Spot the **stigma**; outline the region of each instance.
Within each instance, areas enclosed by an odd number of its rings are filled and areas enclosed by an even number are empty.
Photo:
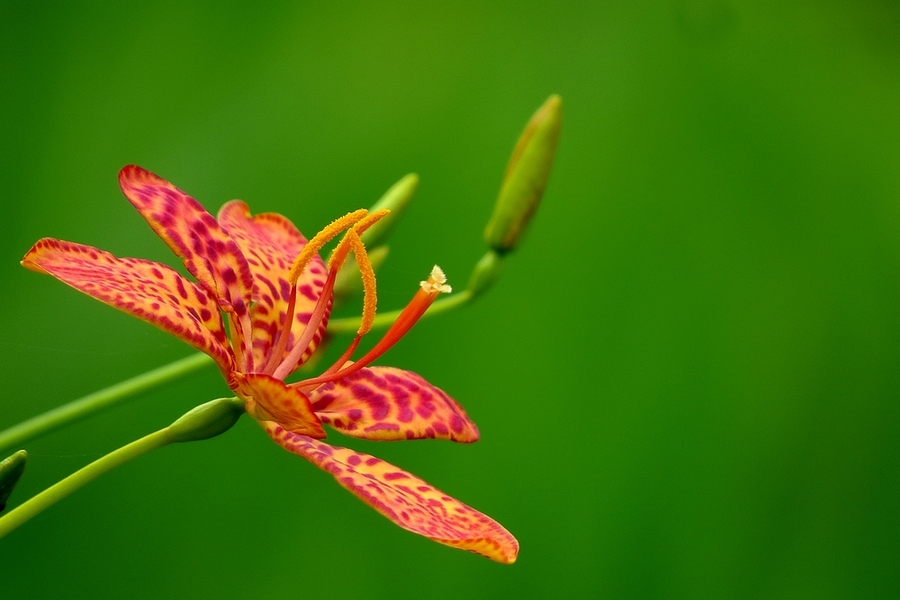
[[[432,270],[427,280],[420,282],[420,286],[425,292],[430,294],[447,293],[451,293],[452,289],[451,286],[446,284],[447,279],[443,271],[439,266],[435,265]]]

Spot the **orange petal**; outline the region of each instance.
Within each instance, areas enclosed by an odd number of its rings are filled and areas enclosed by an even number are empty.
[[[473,442],[478,440],[480,434],[461,406],[440,389],[430,384],[417,374],[392,367],[372,367],[362,369],[335,382],[325,383],[309,393],[313,408],[323,422],[330,425],[345,435],[374,440],[397,440],[430,438],[447,439],[459,442]]]
[[[150,323],[178,337],[197,349],[210,355],[224,372],[231,371],[234,361],[217,305],[204,290],[165,265],[140,259],[118,257],[94,247],[48,238],[38,241],[23,259],[22,264],[29,269],[49,274],[76,289],[107,304]]]
[[[194,199],[167,181],[140,167],[130,165],[123,168],[119,174],[120,187],[125,195],[155,231],[183,261],[188,270],[217,300],[227,310],[233,310],[238,317],[245,315],[249,307],[253,282],[248,264],[237,245],[219,225],[215,218],[211,215]]]
[[[271,424],[266,424],[267,433],[284,448],[303,457],[334,476],[337,482],[386,517],[403,528],[443,544],[477,553],[496,561],[509,564],[515,562],[518,552],[518,543],[512,535],[498,523],[485,515],[452,498],[413,475],[375,457],[344,448],[332,446],[305,436],[294,434]]]
[[[288,275],[294,260],[308,242],[289,220],[279,214],[267,213],[251,216],[247,205],[240,201],[232,201],[223,206],[218,216],[219,223],[235,241],[249,264],[253,278],[253,304],[251,308],[253,364],[259,369],[266,364],[277,334],[283,325],[288,305],[290,290]],[[325,283],[326,271],[322,260],[316,253],[298,279],[293,321],[290,336],[284,355],[290,352],[309,321]],[[307,351],[300,359],[300,365],[307,360],[324,334],[328,316],[327,311]]]
[[[290,432],[316,438],[325,438],[326,434],[319,419],[312,410],[309,399],[302,393],[286,386],[283,382],[268,375],[232,373],[229,383],[238,395],[246,401],[248,413],[262,423],[276,425]]]

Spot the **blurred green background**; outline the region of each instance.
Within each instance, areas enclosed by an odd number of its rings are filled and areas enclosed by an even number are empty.
[[[392,255],[379,276],[381,308],[399,308],[436,261],[461,288],[483,250],[482,233],[512,144],[529,116],[551,92],[564,96],[565,121],[555,171],[530,233],[496,288],[476,304],[421,324],[380,362],[416,371],[460,400],[481,428],[482,442],[468,446],[437,442],[370,444],[330,437],[398,464],[504,523],[521,541],[520,559],[511,568],[435,544],[397,528],[337,486],[328,475],[274,445],[248,418],[220,439],[156,451],[90,485],[0,541],[0,597],[7,598],[552,598],[898,598],[900,590],[900,4],[883,0],[774,2],[727,0],[401,3],[77,2],[50,4],[0,1],[0,166],[4,232],[0,239],[0,378],[0,428],[190,353],[182,342],[16,264],[35,240],[48,235],[174,264],[176,260],[119,193],[115,173],[126,163],[142,164],[189,192],[214,211],[229,198],[245,198],[255,212],[280,211],[309,235],[347,210],[368,206],[403,173],[419,172],[422,186],[391,243]],[[27,445],[32,460],[11,507],[102,454],[172,421],[190,407],[229,391],[213,368]]]

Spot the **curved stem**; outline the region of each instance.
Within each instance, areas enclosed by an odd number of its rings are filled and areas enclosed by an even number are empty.
[[[49,411],[0,432],[0,450],[14,446],[21,446],[24,442],[49,432],[64,425],[81,419],[101,410],[114,405],[131,396],[148,390],[188,374],[213,363],[212,359],[205,354],[195,354],[93,393]]]
[[[455,308],[468,302],[473,296],[468,289],[461,292],[435,301],[425,313],[423,317],[437,314]],[[355,333],[361,322],[361,317],[344,318],[334,319],[329,322],[327,330],[329,334]],[[398,318],[402,311],[401,309],[378,314],[373,321],[372,330],[388,327]]]
[[[205,354],[198,353],[85,396],[39,415],[0,432],[0,449],[19,446],[32,439],[110,407],[132,396],[169,382],[212,364],[213,360]],[[435,301],[423,316],[434,315],[464,304],[472,298],[471,291],[466,291]],[[333,334],[354,333],[362,322],[360,317],[333,319],[328,326],[328,332]],[[388,328],[397,318],[403,310],[396,310],[376,315],[371,329]]]
[[[0,539],[44,510],[101,475],[133,459],[172,442],[168,426],[116,450],[93,462],[30,499],[0,518]]]

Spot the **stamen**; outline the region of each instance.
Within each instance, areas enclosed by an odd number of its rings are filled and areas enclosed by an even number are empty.
[[[251,324],[248,312],[238,316],[233,307],[229,306],[223,309],[228,327],[231,343],[237,362],[237,368],[242,371],[246,371],[252,368],[252,354],[248,351],[247,344],[248,337],[247,332],[251,332]]]
[[[440,293],[449,293],[451,288],[446,283],[446,278],[443,272],[439,267],[435,266],[427,280],[420,283],[420,288],[410,302],[404,309],[379,342],[367,353],[357,361],[345,368],[337,371],[330,369],[320,376],[299,382],[295,386],[302,390],[308,390],[316,387],[324,383],[342,378],[360,370],[381,356],[406,334],[428,309]]]
[[[291,334],[293,320],[296,302],[296,284],[292,284],[290,288],[288,305],[285,313],[284,322],[277,332],[275,342],[270,350],[268,358],[261,372],[269,375],[275,369],[284,353]]]
[[[376,303],[374,270],[366,254],[364,246],[359,235],[391,211],[383,209],[370,214],[363,210],[355,211],[331,223],[310,241],[295,261],[290,276],[299,277],[303,269],[321,247],[348,226],[352,225],[333,252],[328,264],[328,275],[313,313],[300,338],[287,356],[277,364],[287,343],[281,344],[280,352],[271,357],[266,369],[274,368],[272,375],[279,379],[284,379],[298,362],[310,344],[319,325],[324,317],[326,309],[333,294],[333,289],[336,275],[346,260],[350,250],[354,251],[362,275],[365,293],[363,317],[358,336],[366,333],[371,327],[374,320]],[[283,327],[282,336],[287,335],[290,331],[292,315],[289,315]],[[291,279],[291,295],[296,295],[296,279]],[[305,255],[310,247],[316,249],[306,257]]]
[[[331,269],[338,270],[342,267],[348,255],[350,248],[350,241],[345,236],[334,250],[329,260],[328,265],[329,272]],[[381,209],[370,214],[359,220],[353,225],[352,229],[360,236],[370,227],[391,212],[387,209]]]
[[[306,267],[319,250],[342,231],[364,218],[369,213],[364,208],[347,214],[333,221],[314,236],[304,247],[296,258],[288,275],[288,281],[290,286],[289,301],[283,322],[278,331],[276,340],[271,350],[267,361],[261,372],[270,373],[280,364],[292,330],[296,300],[296,283]],[[314,332],[325,310],[326,306],[321,296],[307,326],[307,330],[312,326]],[[326,295],[327,282],[322,294]],[[315,319],[316,315],[320,315],[319,321]]]
[[[356,232],[355,228],[348,231],[347,238],[354,253],[360,272],[364,290],[363,310],[360,327],[357,332],[358,337],[370,332],[375,317],[377,302],[375,272],[366,252],[366,248],[360,237]]]
[[[284,379],[299,361],[311,342],[321,322],[330,303],[336,272],[332,271],[328,275],[324,286],[310,319],[297,342],[290,352],[278,365],[273,371],[272,376],[278,379]],[[296,291],[292,288],[292,294]]]
[[[309,262],[321,248],[342,231],[353,225],[366,217],[368,210],[361,209],[347,214],[337,219],[329,224],[318,233],[306,244],[297,257],[294,262],[288,276],[288,281],[293,285],[298,279]]]
[[[361,336],[367,333],[371,328],[374,321],[377,303],[376,284],[374,269],[368,257],[365,246],[360,237],[366,230],[389,213],[389,209],[381,209],[370,214],[359,221],[350,229],[334,250],[328,264],[329,272],[337,272],[342,268],[351,249],[354,253],[360,272],[364,290],[364,302],[361,323],[357,333]]]

